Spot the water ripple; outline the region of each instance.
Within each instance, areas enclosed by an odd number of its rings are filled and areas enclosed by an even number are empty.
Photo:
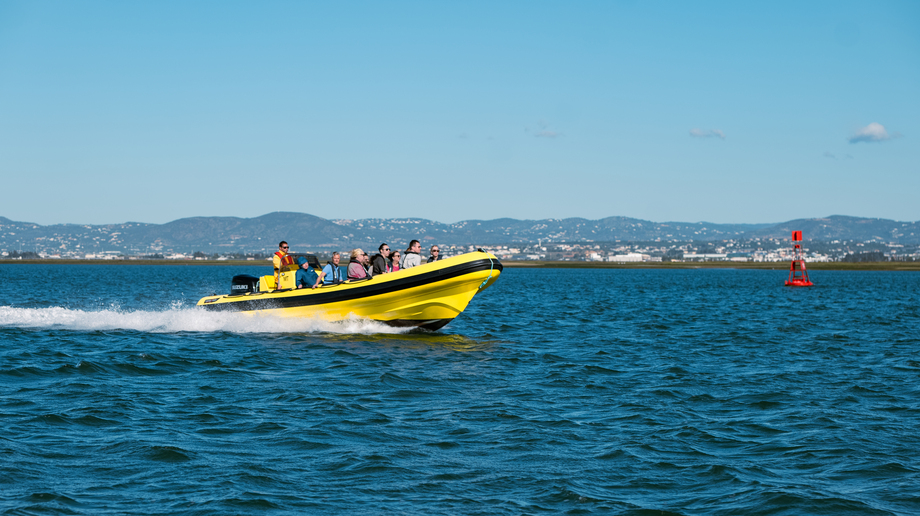
[[[79,277],[61,279],[59,298],[74,301],[63,307],[34,295],[4,298],[29,300],[0,309],[0,510],[9,514],[242,514],[283,513],[538,514],[920,514],[920,360],[920,276],[909,273],[830,273],[816,275],[822,288],[789,290],[775,271],[506,270],[497,284],[476,298],[464,315],[437,333],[397,331],[360,319],[340,324],[213,316],[178,303],[185,294],[147,306],[152,298],[103,286],[89,298]],[[137,267],[140,277],[158,284],[209,285],[216,268]],[[29,266],[0,266],[2,275],[33,274]],[[85,274],[124,274],[125,268],[85,268]]]

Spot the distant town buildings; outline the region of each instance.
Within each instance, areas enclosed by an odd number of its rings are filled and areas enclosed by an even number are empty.
[[[698,241],[651,241],[625,242],[546,242],[541,239],[534,243],[517,243],[506,245],[440,244],[435,237],[425,236],[425,245],[438,244],[445,257],[481,249],[491,252],[503,260],[518,261],[575,261],[633,263],[681,261],[782,262],[792,260],[792,246],[788,239],[772,238],[733,239]],[[29,242],[18,242],[15,249],[0,249],[0,259],[37,259],[135,260],[146,259],[179,260],[265,260],[270,258],[273,249],[266,249],[262,252],[241,252],[229,249],[225,252],[207,254],[199,250],[172,249],[156,241],[143,248],[119,246],[117,231],[105,236],[106,240],[92,240],[92,249],[85,243],[66,242],[55,237],[35,239]],[[900,244],[895,242],[834,240],[830,241],[805,241],[806,260],[810,262],[853,261],[920,261],[920,246]],[[298,246],[297,251],[314,253],[323,258],[331,255],[332,251],[349,251],[356,244],[344,242],[337,244],[327,244],[312,246]]]
[[[762,240],[687,242],[635,242],[551,244],[539,244],[508,246],[466,246],[459,251],[471,251],[479,248],[492,253],[501,259],[518,261],[533,260],[556,261],[600,261],[620,263],[632,263],[674,261],[780,262],[792,260],[792,246],[790,242],[777,239]],[[920,248],[893,244],[841,242],[813,242],[806,242],[806,260],[812,262],[829,262],[857,258],[864,254],[872,253],[880,256],[882,261],[893,260],[920,260]],[[442,250],[449,248],[454,255],[458,246],[442,246]]]

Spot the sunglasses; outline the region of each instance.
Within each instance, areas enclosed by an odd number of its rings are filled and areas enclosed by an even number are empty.
[[[289,249],[289,247],[287,246],[283,246],[280,248],[285,249]]]

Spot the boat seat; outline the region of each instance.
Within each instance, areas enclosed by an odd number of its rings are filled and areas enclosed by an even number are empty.
[[[280,275],[280,287],[276,287],[275,280],[273,275],[268,275],[260,277],[259,286],[259,292],[268,292],[280,289],[280,290],[291,289],[295,288],[295,281],[296,271],[292,270],[293,271],[282,272]]]
[[[269,291],[274,290],[275,283],[273,275],[267,275],[265,276],[261,276],[259,280],[259,292],[265,292]]]

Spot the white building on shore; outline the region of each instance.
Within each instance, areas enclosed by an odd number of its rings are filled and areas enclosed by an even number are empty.
[[[623,255],[609,255],[606,261],[611,262],[625,263],[630,262],[645,262],[650,260],[650,256],[646,254],[634,253],[630,253]]]

